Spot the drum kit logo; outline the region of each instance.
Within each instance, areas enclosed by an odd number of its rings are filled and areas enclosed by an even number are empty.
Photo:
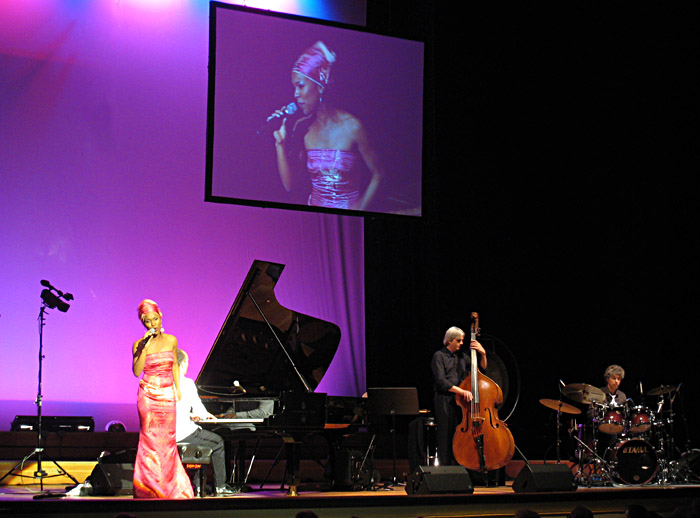
[[[540,403],[557,412],[557,459],[561,460],[559,431],[561,424],[561,413],[575,416],[568,431],[575,444],[574,466],[576,483],[587,486],[697,483],[700,479],[699,462],[689,462],[689,458],[700,460],[700,454],[693,450],[682,454],[675,448],[673,427],[674,415],[672,405],[682,386],[663,385],[647,392],[644,396],[658,398],[656,410],[643,405],[634,405],[631,398],[619,405],[602,390],[586,383],[566,384],[560,381],[560,399],[540,399]],[[583,408],[564,402],[562,397],[583,405]]]

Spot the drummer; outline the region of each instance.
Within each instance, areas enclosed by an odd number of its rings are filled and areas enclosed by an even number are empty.
[[[603,422],[599,423],[601,434],[598,435],[598,440],[597,445],[599,454],[603,455],[610,446],[614,445],[618,439],[619,433],[624,433],[626,409],[620,409],[621,413],[615,411],[615,407],[624,407],[627,403],[627,399],[626,394],[619,389],[621,382],[625,375],[624,369],[616,363],[607,367],[604,373],[604,377],[606,381],[606,386],[599,388],[605,396],[605,400],[600,402],[604,404],[607,409],[607,413],[603,417]],[[596,405],[592,404],[590,415],[594,415]],[[609,422],[605,422],[611,415],[615,416],[613,421]]]
[[[621,406],[626,404],[627,400],[627,396],[619,388],[622,380],[625,376],[625,371],[621,366],[614,364],[607,367],[604,374],[604,377],[606,381],[606,386],[600,389],[605,393],[607,404],[614,406]]]

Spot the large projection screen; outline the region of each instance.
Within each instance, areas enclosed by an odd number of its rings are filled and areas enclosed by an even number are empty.
[[[371,33],[356,28],[212,2],[210,16],[209,85],[207,121],[206,201],[357,215],[372,214],[422,215],[423,105],[424,43]],[[282,147],[285,164],[281,165],[278,150],[279,130],[284,123]]]

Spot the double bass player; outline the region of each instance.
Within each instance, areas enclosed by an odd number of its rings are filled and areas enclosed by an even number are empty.
[[[453,453],[453,438],[456,428],[462,420],[462,411],[456,402],[456,398],[461,398],[465,405],[473,400],[473,396],[471,392],[459,386],[471,370],[471,360],[470,355],[461,350],[464,343],[465,333],[462,329],[453,326],[446,331],[443,341],[443,347],[434,353],[431,363],[431,367],[433,378],[435,418],[437,426],[437,448],[439,464],[443,466],[456,464]],[[479,365],[483,371],[487,368],[487,358],[485,348],[476,340],[472,340],[469,347],[480,354]]]

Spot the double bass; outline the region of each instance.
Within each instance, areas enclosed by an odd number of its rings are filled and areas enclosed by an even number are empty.
[[[503,395],[501,387],[488,377],[479,373],[476,350],[471,349],[471,373],[460,383],[459,388],[472,391],[473,397],[472,402],[467,402],[461,397],[457,396],[457,402],[463,413],[462,421],[455,431],[453,439],[453,453],[457,462],[468,469],[483,473],[503,467],[512,459],[515,449],[514,439],[506,423],[499,419],[497,409],[503,402]],[[475,340],[480,333],[478,313],[472,313],[471,340]]]

